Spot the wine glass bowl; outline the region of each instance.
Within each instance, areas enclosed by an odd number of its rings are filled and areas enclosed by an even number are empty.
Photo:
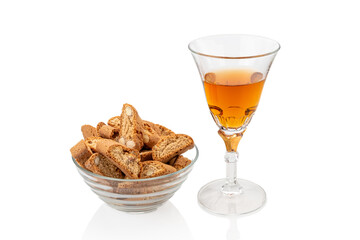
[[[266,195],[264,190],[256,184],[246,180],[237,179],[237,164],[238,158],[237,147],[258,106],[263,88],[271,65],[280,47],[276,41],[264,37],[249,35],[236,35],[217,35],[200,38],[190,42],[189,47],[200,74],[206,98],[211,115],[219,128],[218,132],[224,141],[227,151],[225,155],[226,169],[226,178],[213,181],[201,188],[198,195],[198,200],[201,206],[212,213],[227,215],[236,215],[249,213],[260,209],[266,201]]]

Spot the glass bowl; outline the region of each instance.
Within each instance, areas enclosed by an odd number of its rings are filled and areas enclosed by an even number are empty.
[[[182,155],[186,157],[192,161],[191,164],[180,170],[171,174],[161,176],[153,178],[141,179],[119,179],[102,176],[91,172],[83,168],[72,158],[74,163],[76,166],[78,171],[92,191],[100,197],[106,204],[115,209],[126,212],[139,213],[154,211],[173,196],[176,191],[180,188],[182,184],[187,178],[198,158],[199,152],[195,144],[195,147]]]

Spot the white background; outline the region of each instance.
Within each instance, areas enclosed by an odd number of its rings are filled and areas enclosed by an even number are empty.
[[[359,90],[360,34],[357,1],[258,1],[212,1],[208,0],[176,1],[0,1],[0,48],[1,158],[0,239],[286,239],[360,239],[359,140],[360,135]],[[177,132],[191,135],[199,147],[200,157],[189,178],[171,200],[156,212],[145,215],[128,215],[108,208],[84,183],[71,160],[69,149],[81,138],[80,125],[85,124],[96,124],[120,113],[124,102],[132,103],[138,110],[142,118],[162,124]],[[276,39],[282,46],[269,74],[258,110],[240,144],[239,176],[260,184],[267,192],[268,202],[260,212],[243,218],[233,219],[213,216],[203,211],[197,204],[197,192],[203,184],[226,175],[223,157],[225,149],[207,107],[199,75],[187,46],[188,42],[202,36],[224,33],[241,33],[261,35]]]

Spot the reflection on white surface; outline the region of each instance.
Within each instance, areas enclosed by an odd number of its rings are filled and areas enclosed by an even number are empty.
[[[228,218],[230,222],[230,226],[227,232],[226,237],[227,240],[239,240],[240,238],[240,233],[238,229],[237,222],[237,217],[228,217]]]
[[[131,239],[135,240],[139,239],[143,240],[148,239],[166,240],[170,239],[175,240],[193,239],[190,231],[184,219],[180,213],[172,203],[168,201],[168,202],[158,209],[156,211],[144,214],[130,214],[121,212],[111,208],[104,204],[99,208],[90,221],[85,231],[83,238],[84,240],[97,239]]]
[[[248,216],[252,215],[261,211],[266,204],[266,201],[265,204],[260,208],[252,212],[244,214],[238,216],[234,215],[230,215],[230,216],[216,214],[211,212],[206,209],[200,204],[199,203],[200,208],[204,210],[207,213],[213,216],[221,218],[225,218],[229,220],[229,227],[227,232],[226,233],[226,239],[229,240],[239,240],[240,238],[240,232],[238,229],[238,222],[237,224],[238,219],[242,218],[246,218]]]

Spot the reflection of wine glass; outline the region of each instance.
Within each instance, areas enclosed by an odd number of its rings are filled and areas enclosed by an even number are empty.
[[[143,214],[131,214],[117,211],[104,204],[97,210],[87,227],[83,237],[84,240],[97,239],[130,239],[134,240],[155,239],[159,240],[166,239],[189,239],[189,240],[193,239],[190,231],[185,220],[181,214],[171,202],[168,201],[156,211]]]
[[[226,235],[226,239],[229,240],[239,240],[240,238],[240,233],[238,229],[237,222],[237,217],[235,216],[231,216],[229,217],[230,225]]]
[[[215,35],[194,40],[189,44],[189,48],[192,53],[200,74],[203,84],[208,105],[212,116],[219,128],[219,134],[225,142],[227,152],[225,156],[227,178],[211,182],[200,189],[198,199],[201,206],[212,213],[227,215],[238,215],[252,212],[262,207],[266,200],[266,195],[263,189],[255,183],[237,178],[237,162],[238,158],[237,147],[240,140],[257,108],[268,71],[280,47],[276,41],[263,37],[247,35]]]

